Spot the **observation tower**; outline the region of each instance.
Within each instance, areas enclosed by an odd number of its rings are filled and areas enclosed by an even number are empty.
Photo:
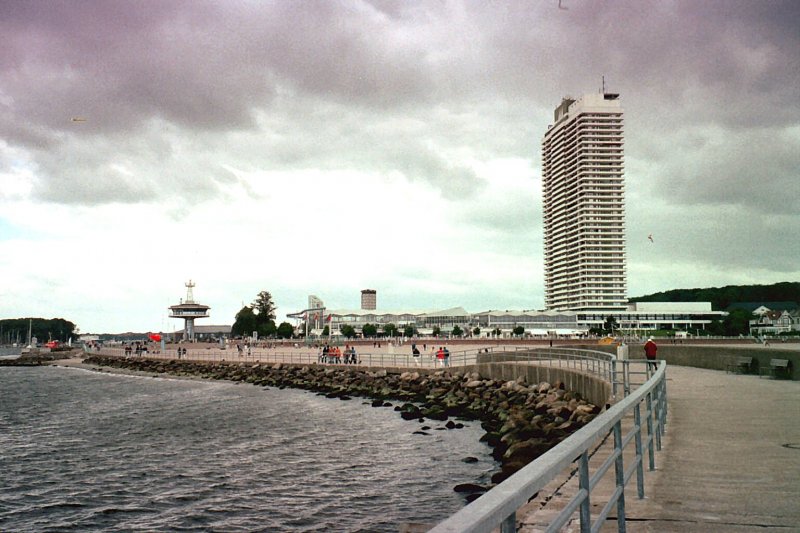
[[[196,285],[190,280],[185,285],[187,288],[186,300],[177,305],[170,306],[170,317],[183,319],[185,323],[184,325],[183,340],[193,342],[195,337],[194,332],[194,320],[198,318],[205,318],[209,317],[208,311],[211,307],[194,302],[192,289]]]

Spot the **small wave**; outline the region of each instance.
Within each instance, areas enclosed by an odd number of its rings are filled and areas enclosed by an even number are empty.
[[[147,513],[152,511],[145,508],[139,507],[106,507],[94,511],[94,514],[104,515],[108,515],[130,513]]]
[[[78,502],[55,502],[57,503],[47,504],[38,507],[42,510],[55,510],[62,509],[79,508],[83,508],[87,507],[87,504]]]

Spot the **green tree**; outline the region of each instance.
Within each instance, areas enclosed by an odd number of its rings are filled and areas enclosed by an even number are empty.
[[[606,319],[603,325],[603,331],[609,335],[613,335],[614,331],[619,329],[619,326],[616,320],[613,316],[609,315]]]
[[[478,336],[480,335],[481,331],[480,327],[475,327],[472,331],[473,335]]]
[[[330,333],[330,329],[328,325],[325,325],[322,332],[322,336],[329,336]]]
[[[492,330],[492,334],[495,336],[501,336],[502,334],[502,332],[500,328],[496,328]]]
[[[279,338],[289,339],[293,337],[294,332],[294,328],[290,323],[286,322],[282,322],[277,328],[276,333]]]
[[[516,326],[512,331],[513,334],[518,336],[522,336],[524,333],[524,327],[522,326]]]
[[[743,309],[732,309],[724,319],[722,323],[724,334],[728,336],[749,335],[749,321],[754,318],[752,313]]]
[[[434,326],[432,329],[432,335],[437,337],[441,335],[441,330],[439,326]]]
[[[377,326],[373,324],[367,323],[362,328],[362,334],[366,337],[375,337],[377,334]]]
[[[276,307],[269,291],[260,291],[251,306],[259,317],[259,322],[266,322],[272,320],[274,321],[276,317]]]
[[[392,337],[396,336],[398,332],[398,328],[394,324],[390,323],[383,325],[383,333],[387,336]]]
[[[704,331],[709,335],[718,336],[724,336],[725,332],[723,325],[721,321],[717,319],[713,319],[706,327]]]
[[[406,337],[410,337],[408,338],[415,336],[417,332],[413,325],[408,325],[404,326],[403,335]]]
[[[452,330],[451,334],[455,337],[459,337],[463,335],[463,330],[457,325],[455,325]]]
[[[244,337],[252,335],[253,331],[257,331],[257,323],[255,314],[250,306],[245,306],[236,314],[235,321],[230,332],[234,336],[242,336]]]
[[[356,336],[356,332],[355,328],[351,325],[346,324],[341,326],[340,330],[342,334],[346,337],[350,339],[354,338]]]
[[[257,327],[256,331],[258,332],[259,338],[263,338],[274,337],[277,333],[277,328],[273,319],[265,322],[257,322]]]

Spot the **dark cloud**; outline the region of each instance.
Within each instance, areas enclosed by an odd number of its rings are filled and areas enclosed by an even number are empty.
[[[731,205],[749,208],[751,216],[757,217],[761,214],[781,214],[800,215],[800,206],[796,203],[800,195],[800,165],[800,138],[797,134],[786,131],[764,129],[744,132],[717,131],[691,135],[670,137],[672,155],[668,156],[662,169],[663,177],[658,183],[658,195],[678,204],[699,206],[708,205]]]
[[[526,158],[538,164],[540,139],[561,96],[599,89],[602,74],[610,89],[622,93],[628,124],[629,157],[645,159],[665,172],[647,185],[652,191],[688,202],[731,202],[763,210],[768,204],[788,213],[793,207],[780,190],[791,190],[796,140],[781,132],[785,142],[769,143],[770,128],[784,128],[800,121],[800,44],[797,2],[571,2],[567,12],[553,3],[415,3],[378,0],[366,3],[312,1],[264,3],[157,2],[143,8],[126,2],[22,2],[1,4],[0,10],[0,133],[10,146],[25,149],[41,173],[34,194],[50,201],[89,203],[151,201],[162,193],[185,193],[188,201],[200,201],[220,194],[218,170],[225,164],[244,169],[352,169],[381,173],[400,172],[411,180],[428,183],[456,200],[475,194],[487,184],[477,177],[471,163],[506,157]],[[706,142],[714,127],[723,133],[708,146],[691,145],[690,139]],[[738,192],[727,197],[714,194],[720,188]],[[752,182],[769,178],[770,184],[754,189]],[[69,121],[75,115],[87,117],[85,124]]]

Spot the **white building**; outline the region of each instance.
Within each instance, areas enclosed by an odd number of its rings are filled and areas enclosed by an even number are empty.
[[[554,124],[549,127],[542,143],[543,167],[543,186],[545,307],[549,310],[625,310],[627,285],[625,246],[623,152],[623,112],[617,94],[586,94],[580,99],[565,97],[554,113]]]

